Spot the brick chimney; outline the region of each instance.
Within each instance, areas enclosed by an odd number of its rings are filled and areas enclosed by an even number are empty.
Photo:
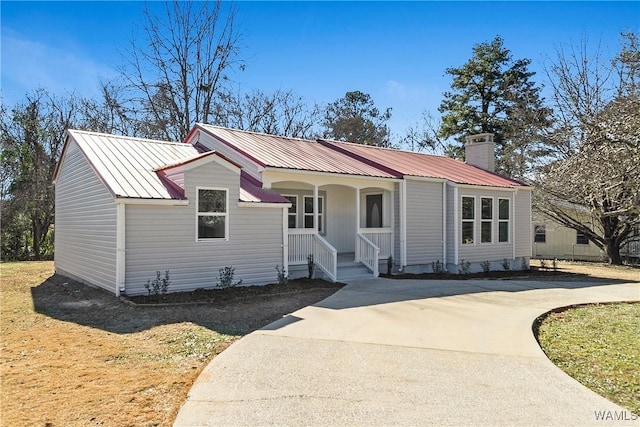
[[[494,149],[495,145],[494,140],[494,134],[490,133],[483,133],[479,134],[471,135],[465,137],[465,160],[467,164],[475,166],[491,172],[495,172],[495,154]]]

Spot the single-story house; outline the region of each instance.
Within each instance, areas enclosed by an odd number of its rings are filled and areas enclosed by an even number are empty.
[[[546,215],[534,211],[532,228],[532,257],[540,259],[554,259],[578,261],[593,261],[606,262],[608,258],[605,251],[589,240],[585,234],[573,228],[563,225]],[[634,227],[627,243],[622,246],[620,252],[624,260],[629,263],[640,263],[640,223]],[[594,225],[589,210],[584,207],[567,204],[567,210],[571,209],[573,216],[578,217],[583,224],[589,224],[590,228],[600,229]]]
[[[234,281],[242,280],[242,284],[263,284],[276,282],[276,265],[287,270],[291,277],[307,275],[308,256],[312,255],[316,273],[334,281],[357,276],[375,277],[391,263],[394,272],[426,272],[441,268],[447,271],[527,268],[531,253],[531,187],[493,173],[493,135],[485,134],[469,138],[466,148],[467,163],[440,156],[326,140],[303,140],[197,124],[183,142],[166,142],[71,130],[67,131],[65,143],[55,174],[56,205],[55,266],[59,273],[114,292],[133,295],[146,293],[145,284],[156,277],[156,271],[170,271],[170,292],[217,286],[220,268],[234,267]]]

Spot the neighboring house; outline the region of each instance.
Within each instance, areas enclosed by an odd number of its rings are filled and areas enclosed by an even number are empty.
[[[562,225],[552,220],[534,220],[533,229],[533,243],[532,254],[533,258],[546,259],[578,260],[585,261],[602,261],[606,259],[604,251],[594,244],[583,234],[574,229]]]
[[[331,280],[345,280],[354,276],[376,277],[391,257],[394,271],[427,272],[437,263],[453,273],[469,263],[471,271],[481,271],[481,263],[488,261],[492,269],[527,267],[531,253],[531,187],[492,173],[493,143],[491,134],[480,135],[480,141],[467,143],[467,164],[445,157],[332,141],[295,139],[197,124],[182,144],[69,130],[55,175],[56,193],[56,226],[55,259],[57,272],[112,291],[132,295],[146,293],[144,285],[160,271],[170,270],[172,292],[217,286],[219,269],[234,266],[236,279],[248,284],[273,283],[276,279],[275,265],[282,266],[293,276],[306,275],[308,257],[312,254],[317,273]]]

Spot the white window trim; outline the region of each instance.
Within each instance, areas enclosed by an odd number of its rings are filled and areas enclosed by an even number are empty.
[[[295,228],[299,228],[299,208],[300,210],[299,198],[297,194],[282,194],[283,197],[288,198],[286,197],[295,198],[296,202],[296,212],[294,213],[290,213],[287,208],[287,213],[288,217],[294,216],[295,218]],[[288,221],[287,224],[288,226]]]
[[[320,224],[322,232],[318,231],[320,234],[324,235],[326,234],[326,230],[325,217],[327,208],[324,200],[324,196],[318,196],[318,201],[322,200],[322,213],[318,213],[318,220]],[[307,229],[313,229],[305,227],[305,220],[307,216],[313,217],[315,213],[309,213],[305,212],[305,199],[312,199],[313,201],[314,195],[303,195],[302,212],[302,228]]]
[[[196,242],[212,242],[229,241],[229,210],[230,206],[229,201],[229,188],[211,187],[198,187],[197,185],[196,190],[195,217],[195,236]],[[225,193],[226,212],[222,213],[199,213],[199,190],[209,190],[224,191]],[[198,220],[200,216],[225,216],[225,238],[199,238],[198,233]]]
[[[477,233],[476,221],[477,219],[477,209],[476,196],[460,195],[460,225],[459,223],[460,230],[460,243],[464,246],[471,246],[476,245],[478,240],[476,235]],[[473,225],[473,243],[466,243],[462,241],[463,233],[463,229],[462,225],[466,222],[471,222]],[[464,219],[463,214],[464,205],[463,200],[465,198],[470,198],[474,200],[473,205],[473,212],[474,216],[473,219]]]
[[[546,224],[534,224],[534,233],[533,240],[535,244],[546,244],[546,234],[547,236],[546,229]],[[544,242],[540,242],[536,241],[536,236],[538,236],[539,235],[543,235],[545,239]],[[543,227],[544,231],[544,233],[537,233],[536,231],[537,227]]]
[[[376,195],[380,195],[382,204],[381,209],[382,221],[382,225],[381,229],[385,227],[385,221],[384,221],[386,217],[385,212],[385,196],[384,192],[375,191],[373,192],[366,192],[362,194],[364,194],[365,216],[365,227],[366,229],[367,205],[367,197],[369,196]]]
[[[512,236],[513,232],[511,224],[512,219],[513,215],[512,208],[513,204],[511,198],[499,197],[497,205],[497,213],[496,217],[497,221],[497,235],[496,244],[510,244],[512,241]],[[509,210],[508,208],[509,218],[506,220],[500,219],[500,200],[507,200],[509,204]],[[499,232],[500,223],[504,223],[505,221],[508,225],[507,224],[508,239],[505,241],[500,241],[500,237]]]
[[[493,235],[496,233],[496,228],[494,224],[496,216],[496,207],[495,198],[491,196],[480,196],[481,202],[479,207],[480,213],[479,219],[480,223],[479,232],[480,236],[479,245],[493,245],[497,241],[496,236]],[[491,219],[482,219],[482,209],[483,211],[482,202],[483,199],[491,199]],[[490,241],[486,242],[482,242],[482,223],[487,222],[491,224],[491,230]]]

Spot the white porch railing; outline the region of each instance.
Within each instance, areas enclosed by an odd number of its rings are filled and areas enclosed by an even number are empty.
[[[379,273],[379,264],[380,248],[369,239],[359,232],[356,236],[356,261],[362,262],[366,267],[372,271],[374,277],[378,277]]]
[[[290,265],[303,264],[307,264],[309,255],[313,255],[315,264],[333,281],[337,281],[337,250],[329,243],[312,229],[289,229],[288,241],[289,239],[288,256]]]
[[[313,234],[313,248],[314,262],[329,278],[333,282],[337,281],[337,250],[328,242],[318,234]]]
[[[380,249],[379,257],[385,259],[390,257],[393,253],[392,248],[393,243],[392,240],[392,228],[359,228],[358,233],[362,235],[372,242],[376,246]],[[356,258],[357,256],[357,246],[356,244]]]
[[[297,229],[289,229],[288,234],[288,256],[290,265],[302,264],[306,264],[308,255],[313,254],[313,237],[316,232],[312,229]]]

